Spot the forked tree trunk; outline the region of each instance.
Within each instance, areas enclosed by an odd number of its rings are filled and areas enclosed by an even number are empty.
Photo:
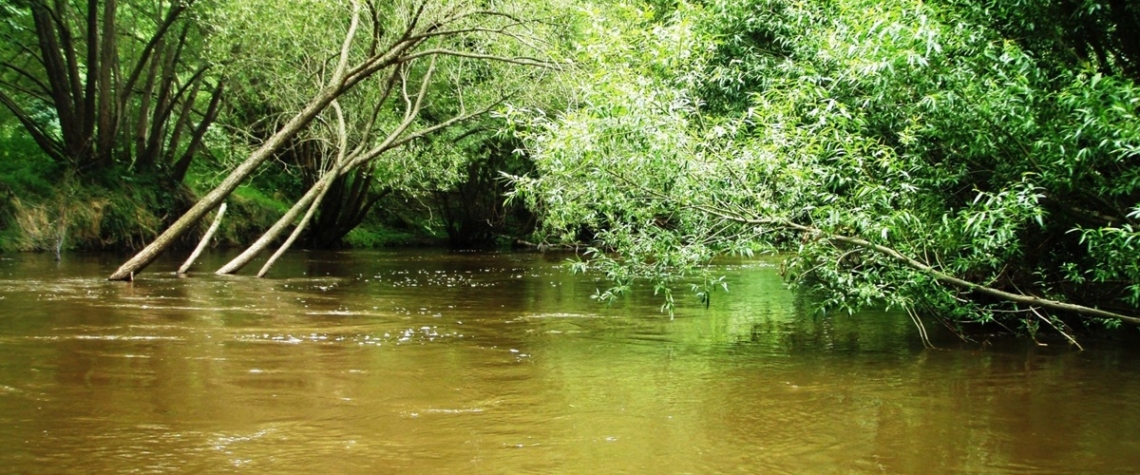
[[[418,115],[435,69],[436,60],[433,56],[430,66],[421,83],[420,88],[413,102],[404,88],[404,98],[407,105],[403,121],[393,130],[388,135],[382,143],[366,153],[360,154],[362,149],[358,148],[349,157],[345,158],[346,137],[343,127],[343,118],[334,98],[332,105],[337,110],[342,128],[340,134],[340,153],[334,166],[319,179],[298,202],[253,244],[237,257],[218,270],[216,274],[222,275],[236,272],[246,265],[280,236],[289,225],[295,220],[302,210],[309,209],[316,199],[322,198],[335,180],[345,174],[374,159],[397,143],[399,138],[407,129]],[[311,212],[306,215],[305,224],[311,217]]]

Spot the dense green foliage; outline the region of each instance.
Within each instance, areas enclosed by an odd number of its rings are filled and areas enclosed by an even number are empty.
[[[0,5],[0,118],[5,158],[3,181],[14,197],[4,201],[5,238],[0,244],[3,249],[131,248],[146,242],[193,198],[192,191],[182,184],[191,165],[205,148],[207,133],[220,104],[225,83],[206,56],[209,18],[216,4],[208,2],[143,2],[124,0],[57,2],[23,0]],[[36,183],[37,179],[53,184],[46,188]]]
[[[201,143],[201,138],[212,119],[223,83],[208,74],[211,66],[204,58],[203,45],[207,34],[204,28],[211,6],[186,2],[92,1],[81,4],[35,0],[21,0],[0,8],[0,78],[5,86],[0,91],[0,105],[17,120],[42,151],[58,163],[80,172],[100,172],[114,167],[161,175],[179,183]]]
[[[1014,302],[978,290],[983,287],[1030,298],[1073,302],[1135,315],[1140,307],[1137,224],[1140,219],[1140,129],[1136,120],[1140,99],[1127,49],[1088,47],[1066,41],[1127,41],[1133,30],[1109,25],[1088,36],[1019,41],[1003,33],[1035,26],[1016,22],[1041,21],[1052,32],[1065,26],[1027,7],[999,10],[1000,4],[842,1],[817,4],[759,0],[747,2],[681,2],[665,14],[634,5],[594,15],[593,29],[580,40],[581,104],[560,117],[518,118],[538,165],[538,173],[517,179],[524,199],[543,212],[548,232],[569,240],[591,234],[599,243],[593,263],[605,267],[620,285],[601,296],[612,297],[639,274],[657,278],[661,288],[720,253],[791,249],[786,269],[790,282],[824,291],[827,308],[846,309],[883,303],[952,322],[996,322],[1033,333],[1042,324],[1064,329],[1069,314],[1030,301]],[[706,299],[715,282],[706,276],[696,290]],[[1095,316],[1086,321],[1120,322]]]
[[[140,2],[111,0],[65,3],[28,0],[0,7],[0,112],[9,159],[4,169],[4,184],[24,201],[6,201],[7,249],[134,247],[152,238],[207,192],[319,94],[332,78],[343,45],[347,62],[365,64],[378,54],[395,62],[378,74],[353,76],[353,86],[274,153],[274,162],[233,193],[234,211],[223,227],[222,241],[243,246],[254,239],[333,168],[338,156],[441,126],[442,138],[423,136],[339,177],[330,187],[304,240],[309,246],[326,247],[343,244],[348,233],[363,225],[391,237],[383,227],[392,223],[404,228],[397,240],[406,241],[408,232],[444,235],[451,225],[441,212],[450,210],[447,198],[462,188],[472,190],[497,168],[475,174],[465,151],[492,147],[498,122],[490,119],[473,120],[505,102],[532,103],[547,73],[531,56],[541,52],[529,39],[550,37],[551,23],[533,22],[529,16],[549,18],[553,10],[521,2],[499,2],[491,8],[467,0],[296,2]],[[95,226],[81,237],[66,230],[87,225],[66,220],[69,209],[89,204],[63,188],[88,189],[113,198],[137,192],[143,182],[155,199],[131,201],[144,221],[117,220],[121,227]],[[50,222],[56,240],[33,237],[45,233],[29,227],[29,208],[40,209],[38,221]],[[389,237],[369,238],[357,233],[350,241],[359,245],[392,241]],[[426,203],[383,212],[376,218],[377,204]],[[486,204],[500,200],[493,190],[478,200]],[[343,43],[352,24],[357,40]],[[413,49],[385,52],[389,44]],[[35,186],[63,181],[65,186]],[[414,31],[419,39],[406,41]]]

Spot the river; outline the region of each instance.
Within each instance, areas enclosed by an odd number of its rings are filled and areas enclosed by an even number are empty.
[[[566,255],[401,250],[377,252],[290,253],[268,278],[171,275],[179,262],[159,260],[133,283],[104,281],[123,256],[71,254],[58,263],[44,254],[0,255],[0,471],[7,473],[216,473],[299,474],[431,473],[642,474],[779,473],[812,474],[1122,474],[1140,471],[1140,355],[1135,345],[1108,340],[1085,341],[1085,352],[1061,344],[1000,340],[988,345],[959,343],[945,331],[935,336],[936,349],[925,349],[906,314],[877,312],[823,317],[783,286],[774,266],[763,260],[719,265],[731,287],[705,309],[681,291],[675,318],[659,313],[660,299],[644,290],[607,307],[589,298],[603,283],[593,275],[570,275],[560,266]],[[217,268],[226,255],[208,255],[201,268]]]

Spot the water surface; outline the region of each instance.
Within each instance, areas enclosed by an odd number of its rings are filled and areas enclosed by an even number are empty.
[[[810,314],[809,306],[784,289],[774,268],[762,261],[722,265],[732,291],[716,294],[708,311],[690,301],[671,319],[657,310],[661,300],[643,291],[607,308],[588,298],[603,283],[588,275],[568,275],[560,266],[564,255],[460,253],[417,251],[292,253],[267,277],[172,276],[175,260],[157,262],[133,284],[104,281],[122,257],[72,254],[58,264],[46,255],[0,255],[0,462],[5,473],[221,473],[334,474],[395,473],[607,473],[1018,474],[1135,473],[1140,465],[1140,353],[1119,342],[1091,341],[1083,353],[1053,342],[1050,346],[1002,342],[992,346],[963,345],[944,335],[937,350],[924,349],[906,315],[879,312],[826,318]],[[225,256],[207,256],[203,268],[216,268]]]

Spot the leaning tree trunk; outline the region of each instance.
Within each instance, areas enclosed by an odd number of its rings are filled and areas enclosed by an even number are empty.
[[[202,238],[199,244],[176,273],[180,275],[187,273],[189,269],[194,263],[208,244],[220,226],[227,207],[226,203],[222,203],[218,210],[213,223]]]
[[[413,44],[398,43],[385,53],[371,57],[362,64],[348,70],[349,49],[353,41],[359,22],[360,3],[354,1],[353,17],[345,37],[337,67],[328,86],[324,87],[304,108],[268,139],[265,143],[240,165],[220,184],[197,203],[149,245],[125,263],[110,276],[108,280],[132,280],[135,273],[151,263],[206,214],[224,200],[238,186],[294,136],[301,131],[322,111],[338,97],[361,81],[396,61],[399,55]]]
[[[262,252],[288,228],[304,210],[308,209],[319,196],[323,197],[325,191],[333,180],[340,175],[341,169],[335,168],[327,173],[299,200],[272,226],[256,241],[238,256],[216,271],[218,275],[232,274],[240,270]]]
[[[346,157],[345,155],[346,139],[343,128],[341,134],[340,154],[335,164],[299,201],[251,246],[216,272],[218,275],[231,274],[245,266],[282,234],[287,227],[295,220],[302,210],[309,208],[318,197],[322,198],[331,184],[338,178],[379,156],[386,151],[406,143],[414,137],[420,136],[424,131],[434,129],[430,127],[403,139],[400,138],[419,114],[431,80],[435,70],[436,60],[433,56],[427,72],[422,80],[414,101],[407,95],[405,85],[405,101],[407,105],[402,122],[388,134],[381,144],[366,152],[359,147]],[[334,99],[332,103],[341,118],[339,107]],[[268,271],[268,267],[263,267],[261,275]],[[306,217],[305,222],[312,216],[310,212]],[[407,81],[405,76],[400,81]]]
[[[320,206],[330,187],[326,185],[321,190],[313,201],[305,215],[302,219],[296,226],[293,232],[271,257],[267,260],[259,271],[257,275],[260,278],[265,276],[273,265],[293,244],[305,229],[315,213]]]
[[[319,188],[305,215],[295,227],[292,233],[286,240],[261,268],[257,275],[260,278],[264,276],[278,259],[288,250],[305,229],[315,213],[320,207],[332,184],[336,182],[339,175],[345,164],[348,144],[347,128],[343,112],[337,101],[333,101],[332,106],[337,116],[339,145],[337,157],[332,167],[317,181],[315,186]],[[331,175],[331,179],[326,180],[326,175]]]
[[[124,264],[110,276],[108,280],[133,280],[133,275],[151,263],[204,216],[222,202],[236,188],[279,149],[290,138],[298,133],[342,91],[336,87],[330,87],[323,91],[303,110],[295,116],[228,176],[223,182],[199,201],[156,239]]]

